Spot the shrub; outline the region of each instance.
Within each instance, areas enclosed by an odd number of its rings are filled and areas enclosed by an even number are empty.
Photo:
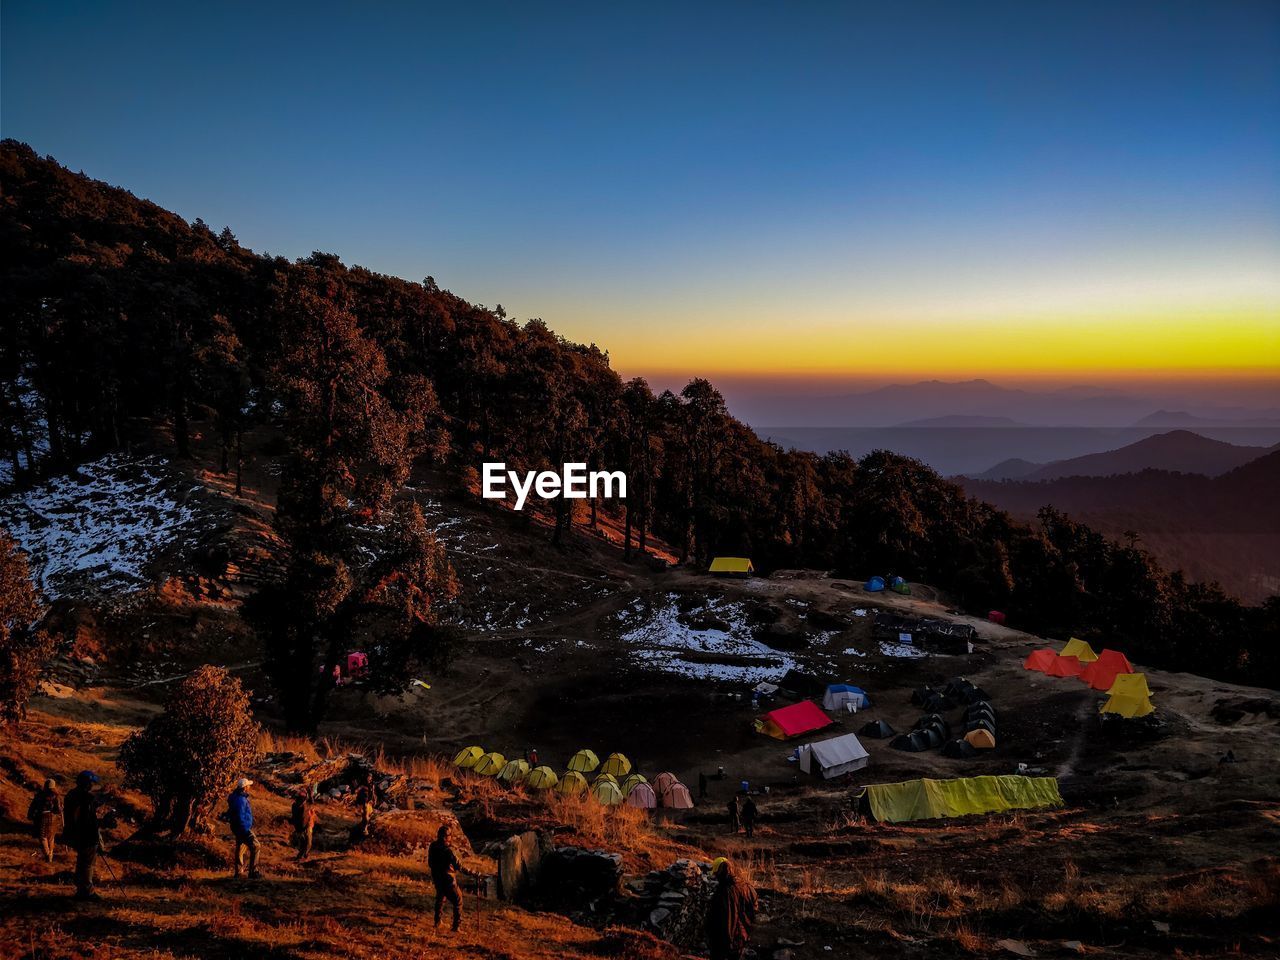
[[[207,821],[218,798],[227,790],[232,780],[255,760],[259,729],[250,712],[248,696],[238,680],[219,667],[203,666],[179,683],[161,714],[124,741],[118,762],[125,775],[125,784],[144,791],[154,804],[151,830],[170,829],[175,837],[189,830],[208,831]]]
[[[25,717],[27,705],[53,652],[53,640],[38,625],[42,610],[36,588],[32,582],[28,563],[10,536],[0,531],[0,723],[13,724]]]

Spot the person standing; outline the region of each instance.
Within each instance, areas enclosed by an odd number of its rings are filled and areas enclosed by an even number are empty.
[[[58,833],[63,827],[63,809],[62,802],[56,791],[56,781],[49,777],[36,792],[28,809],[28,819],[32,822],[35,833],[47,862],[53,863]]]
[[[706,799],[708,795],[708,779],[704,771],[699,771],[698,787],[699,791],[698,795],[699,799]]]
[[[453,908],[452,929],[455,933],[459,929],[462,915],[461,893],[457,880],[457,872],[463,869],[449,843],[450,835],[450,826],[446,824],[439,828],[436,840],[431,843],[428,850],[428,865],[435,890],[434,917],[434,926],[439,929],[444,904],[447,900]]]
[[[74,880],[76,889],[75,898],[82,900],[96,900],[101,899],[95,888],[95,875],[97,859],[102,846],[98,798],[93,792],[94,785],[99,782],[99,778],[94,772],[86,770],[77,774],[77,784],[66,796],[63,807],[65,817],[64,840],[76,853]]]
[[[376,791],[373,772],[369,770],[357,789],[355,795],[355,802],[359,810],[361,818],[359,828],[360,837],[368,837],[376,802]]]
[[[298,852],[297,861],[304,861],[308,858],[312,848],[314,830],[317,822],[317,815],[312,797],[309,791],[305,788],[296,793],[292,804],[290,818],[293,829],[293,843]]]
[[[729,831],[734,834],[738,834],[740,827],[740,821],[739,802],[737,794],[728,801],[727,807],[729,827]]]
[[[718,883],[710,901],[707,917],[707,934],[711,960],[740,960],[748,944],[757,909],[758,898],[753,885],[738,877],[729,860],[720,859],[713,874]]]
[[[747,838],[750,839],[753,835],[754,826],[758,813],[758,809],[753,799],[749,795],[744,798],[741,810],[741,822]]]
[[[260,845],[253,831],[253,816],[249,793],[253,781],[247,778],[240,778],[228,798],[228,820],[234,840],[233,861],[233,877],[239,879],[242,873],[244,852],[247,848],[249,855],[248,875],[251,880],[260,876],[257,864]]]

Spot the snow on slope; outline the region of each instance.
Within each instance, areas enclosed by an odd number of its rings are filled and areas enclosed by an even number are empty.
[[[640,666],[698,679],[751,683],[778,679],[797,665],[792,658],[755,640],[741,604],[716,597],[709,598],[691,610],[681,614],[678,594],[670,593],[649,607],[643,600],[638,600],[620,614],[622,642],[631,648],[632,659]],[[694,625],[699,619],[709,617],[727,626],[727,630],[709,624],[702,628]]]
[[[158,555],[206,526],[191,494],[202,488],[166,467],[163,458],[113,454],[82,466],[72,475],[53,478],[35,488],[0,499],[0,523],[29,555],[32,569],[48,598],[135,589],[149,582],[149,567]]]

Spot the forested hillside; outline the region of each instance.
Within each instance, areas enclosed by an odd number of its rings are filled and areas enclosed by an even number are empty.
[[[387,525],[394,547],[375,564],[362,561],[351,530],[386,512],[413,465],[433,462],[468,490],[482,461],[502,458],[514,469],[546,468],[571,460],[628,471],[627,553],[643,553],[651,533],[674,545],[682,560],[703,564],[714,553],[749,554],[760,568],[819,566],[858,575],[886,571],[948,587],[972,611],[1000,608],[1016,623],[1041,632],[1102,637],[1148,663],[1274,684],[1280,676],[1280,602],[1248,609],[1219,589],[1164,572],[1140,545],[1118,544],[1050,509],[1029,526],[976,499],[916,461],[883,451],[860,458],[789,451],[761,441],[730,414],[712,383],[696,378],[679,393],[654,394],[642,378],[623,382],[601,348],[566,342],[539,319],[517,323],[501,309],[470,304],[427,278],[419,284],[375,273],[321,252],[295,262],[251,252],[226,228],[219,233],[41,158],[23,144],[7,140],[1,149],[4,336],[0,349],[4,459],[19,484],[119,446],[139,419],[169,424],[175,457],[187,456],[192,418],[211,417],[222,437],[225,472],[234,476],[244,455],[240,439],[249,425],[278,424],[289,450],[276,521],[289,552],[279,584],[268,587],[253,614],[278,663],[335,657],[351,624],[373,618],[412,651],[432,642],[433,609],[463,588],[412,510],[398,510]],[[287,703],[299,727],[325,696],[309,675]],[[552,500],[552,542],[560,545],[569,529],[568,500]]]

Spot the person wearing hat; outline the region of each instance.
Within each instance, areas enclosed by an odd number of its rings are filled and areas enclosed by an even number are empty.
[[[748,944],[757,909],[757,895],[753,886],[738,876],[731,863],[726,858],[717,858],[713,868],[713,877],[718,881],[708,908],[706,928],[711,960],[740,960]]]
[[[57,834],[63,825],[62,802],[56,790],[56,782],[54,778],[48,778],[40,789],[36,791],[28,810],[28,818],[32,823],[43,853],[48,863],[54,862]]]
[[[239,878],[242,872],[244,852],[247,848],[249,855],[248,876],[252,879],[260,876],[257,866],[259,843],[253,831],[253,815],[248,791],[254,781],[247,778],[240,778],[237,782],[233,791],[228,798],[228,819],[234,839],[233,870],[233,878]]]
[[[63,806],[65,819],[64,841],[76,854],[74,877],[77,899],[88,900],[101,899],[94,887],[97,858],[102,847],[99,817],[99,800],[92,790],[100,779],[94,772],[86,770],[78,773],[76,786],[67,793]]]

